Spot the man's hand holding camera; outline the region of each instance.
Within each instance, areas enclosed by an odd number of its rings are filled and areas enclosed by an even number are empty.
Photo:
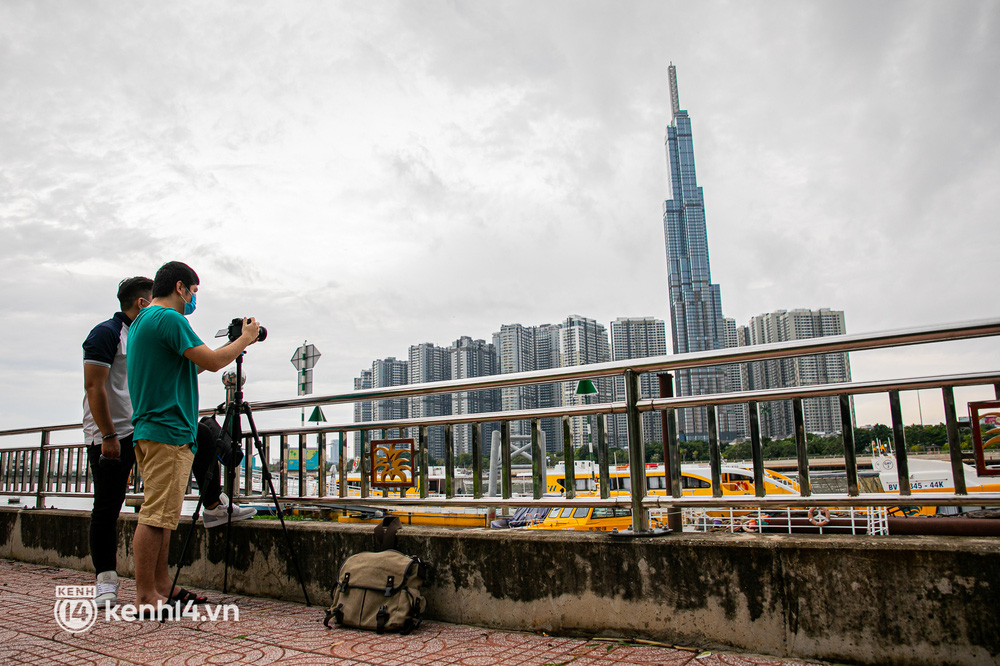
[[[245,341],[245,346],[251,345],[258,341],[259,337],[259,333],[261,328],[256,319],[252,317],[249,317],[243,320],[242,330],[240,338]]]

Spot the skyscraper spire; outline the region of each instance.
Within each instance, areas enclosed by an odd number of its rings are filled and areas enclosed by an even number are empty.
[[[671,62],[669,69],[671,101],[673,116],[667,128],[666,144],[670,179],[671,198],[664,202],[663,224],[666,244],[671,318],[674,353],[680,354],[721,349],[726,347],[720,287],[711,281],[707,231],[702,188],[697,184],[691,121],[687,111],[679,109],[675,68]],[[680,369],[676,373],[677,395],[686,396],[721,393],[726,385],[722,367]],[[708,431],[706,411],[702,409],[683,409],[679,415],[679,427],[687,438],[705,439]]]
[[[672,62],[671,62],[668,69],[671,103],[672,112],[671,123],[673,123],[680,109],[676,73],[676,69]]]

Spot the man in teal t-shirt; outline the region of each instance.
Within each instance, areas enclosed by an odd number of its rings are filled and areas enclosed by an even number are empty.
[[[204,344],[193,331],[186,318],[170,307],[150,307],[147,315],[135,319],[134,337],[130,341],[130,351],[137,352],[128,371],[129,386],[136,385],[137,391],[132,396],[135,432],[134,439],[142,439],[178,445],[189,444],[196,441],[199,398],[197,381],[198,367],[184,356],[184,351]]]
[[[157,272],[153,280],[152,303],[137,316],[129,329],[127,377],[133,409],[133,444],[144,486],[144,499],[133,541],[137,599],[137,605],[167,603],[173,585],[168,572],[168,549],[171,532],[177,528],[190,471],[196,439],[198,408],[197,374],[202,370],[218,371],[233,362],[258,336],[259,326],[253,318],[245,320],[241,337],[217,350],[210,349],[196,335],[185,317],[194,312],[199,282],[197,274],[183,262],[167,262]]]

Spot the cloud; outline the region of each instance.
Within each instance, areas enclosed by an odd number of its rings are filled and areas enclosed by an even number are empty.
[[[992,284],[997,244],[998,88],[1000,12],[993,3],[676,3],[583,1],[478,3],[129,3],[7,3],[0,6],[0,189],[0,286],[10,339],[0,358],[1,427],[79,419],[79,346],[90,327],[113,312],[116,282],[179,257],[197,268],[205,287],[194,328],[208,336],[234,316],[259,315],[274,336],[254,349],[248,391],[257,400],[292,396],[291,351],[306,338],[325,353],[316,375],[316,391],[347,391],[355,374],[378,356],[405,357],[408,346],[425,340],[445,345],[464,334],[486,338],[503,323],[548,324],[575,312],[607,323],[619,316],[669,317],[660,205],[669,194],[662,136],[669,119],[668,63],[678,65],[681,104],[693,117],[699,181],[704,188],[714,281],[722,286],[724,310],[740,322],[764,311],[802,307],[844,309],[852,332],[989,316],[982,287]],[[218,377],[202,378],[206,400],[218,400]],[[896,360],[871,366],[901,376],[906,365]],[[986,367],[1000,360],[988,348],[978,360]],[[51,374],[25,377],[34,362]],[[854,371],[869,373],[862,357]]]

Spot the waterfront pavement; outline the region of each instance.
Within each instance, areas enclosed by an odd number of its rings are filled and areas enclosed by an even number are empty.
[[[101,613],[91,628],[73,635],[56,624],[56,587],[93,585],[93,574],[0,559],[0,664],[253,664],[370,664],[374,665],[439,664],[485,665],[489,664],[579,666],[598,664],[658,664],[700,666],[736,666],[821,663],[701,649],[697,646],[665,646],[597,638],[583,639],[504,631],[427,621],[409,636],[387,635],[344,629],[327,629],[323,625],[324,608],[202,590],[214,604],[236,604],[240,620],[216,621],[186,618],[173,622],[108,620]],[[134,580],[123,578],[118,600],[125,605],[134,603]],[[220,606],[201,606],[202,612]]]

